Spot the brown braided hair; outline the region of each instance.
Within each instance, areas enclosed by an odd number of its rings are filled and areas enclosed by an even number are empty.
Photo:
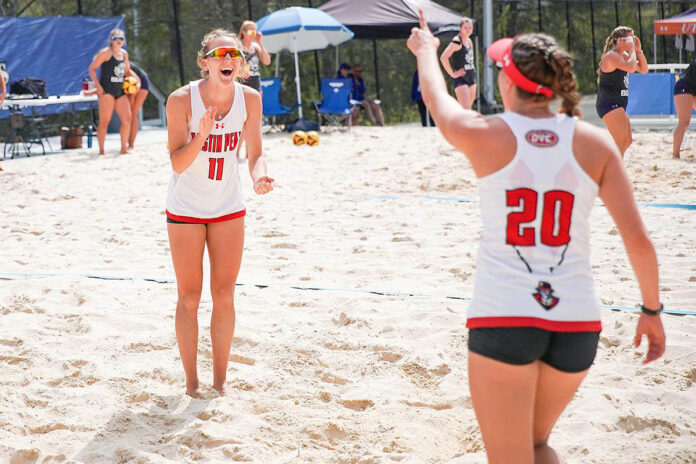
[[[577,90],[577,83],[572,69],[573,61],[568,52],[561,48],[553,37],[540,33],[531,33],[518,35],[512,44],[511,53],[513,61],[523,75],[535,82],[548,87],[558,96],[562,99],[560,113],[564,113],[570,116],[581,116],[581,112],[578,106],[581,97]],[[524,100],[542,101],[549,100],[545,96],[529,92],[517,87],[518,96]]]
[[[606,39],[602,54],[602,57],[610,50],[615,47],[617,42],[619,38],[622,38],[634,33],[634,32],[630,27],[624,26],[617,26]],[[600,67],[597,68],[597,82],[599,83],[601,63],[600,59]]]

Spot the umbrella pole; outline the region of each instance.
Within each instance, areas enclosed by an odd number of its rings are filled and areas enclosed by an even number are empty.
[[[296,74],[295,79],[296,84],[297,102],[299,105],[298,113],[301,120],[303,118],[303,114],[301,102],[301,95],[300,80],[299,71],[298,58],[297,47],[295,43],[294,57]],[[293,40],[296,41],[296,37],[293,37]]]
[[[275,77],[278,77],[279,73],[280,56],[280,52],[279,51],[276,55],[275,70]]]

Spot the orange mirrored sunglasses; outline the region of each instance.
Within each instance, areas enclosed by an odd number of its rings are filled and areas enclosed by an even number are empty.
[[[225,56],[229,54],[230,58],[234,60],[241,59],[241,53],[238,48],[230,47],[218,47],[211,50],[205,54],[205,57],[211,59],[220,60],[224,59]]]

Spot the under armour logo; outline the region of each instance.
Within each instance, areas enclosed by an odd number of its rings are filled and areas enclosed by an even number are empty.
[[[504,67],[506,67],[510,66],[510,55],[506,53],[503,57]]]
[[[216,129],[220,128],[224,128],[224,124],[218,123],[216,123],[215,126]]]

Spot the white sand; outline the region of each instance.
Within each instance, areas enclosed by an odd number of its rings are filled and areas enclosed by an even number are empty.
[[[170,170],[163,132],[157,143],[142,144],[132,156],[116,156],[117,142],[109,139],[105,158],[85,151],[2,162],[0,200],[0,463],[310,462],[315,463],[479,463],[486,462],[467,387],[465,316],[473,287],[479,220],[477,204],[428,199],[423,196],[476,199],[476,180],[465,158],[448,146],[436,130],[405,126],[384,128],[358,128],[347,134],[323,134],[319,147],[293,147],[287,134],[267,135],[264,143],[277,190],[262,198],[253,194],[245,165],[242,174],[248,209],[246,248],[237,293],[237,327],[229,367],[230,398],[220,398],[211,390],[210,293],[205,288],[200,310],[199,373],[205,388],[203,401],[184,396],[184,379],[175,339],[173,317],[176,298],[163,210]],[[644,350],[630,347],[636,315],[606,310],[597,363],[555,428],[551,442],[570,463],[695,463],[696,455],[696,317],[664,316],[669,344],[664,358],[646,367],[639,362]],[[639,202],[696,204],[696,136],[687,136],[683,161],[671,161],[669,132],[638,133],[626,162]],[[696,210],[640,207],[661,259],[662,298],[667,308],[696,311]],[[640,294],[618,234],[604,207],[596,206],[592,214],[594,271],[602,301],[607,305],[635,306]],[[79,274],[164,279],[163,283],[141,280],[97,280]],[[417,296],[371,294],[364,291],[406,292]]]

